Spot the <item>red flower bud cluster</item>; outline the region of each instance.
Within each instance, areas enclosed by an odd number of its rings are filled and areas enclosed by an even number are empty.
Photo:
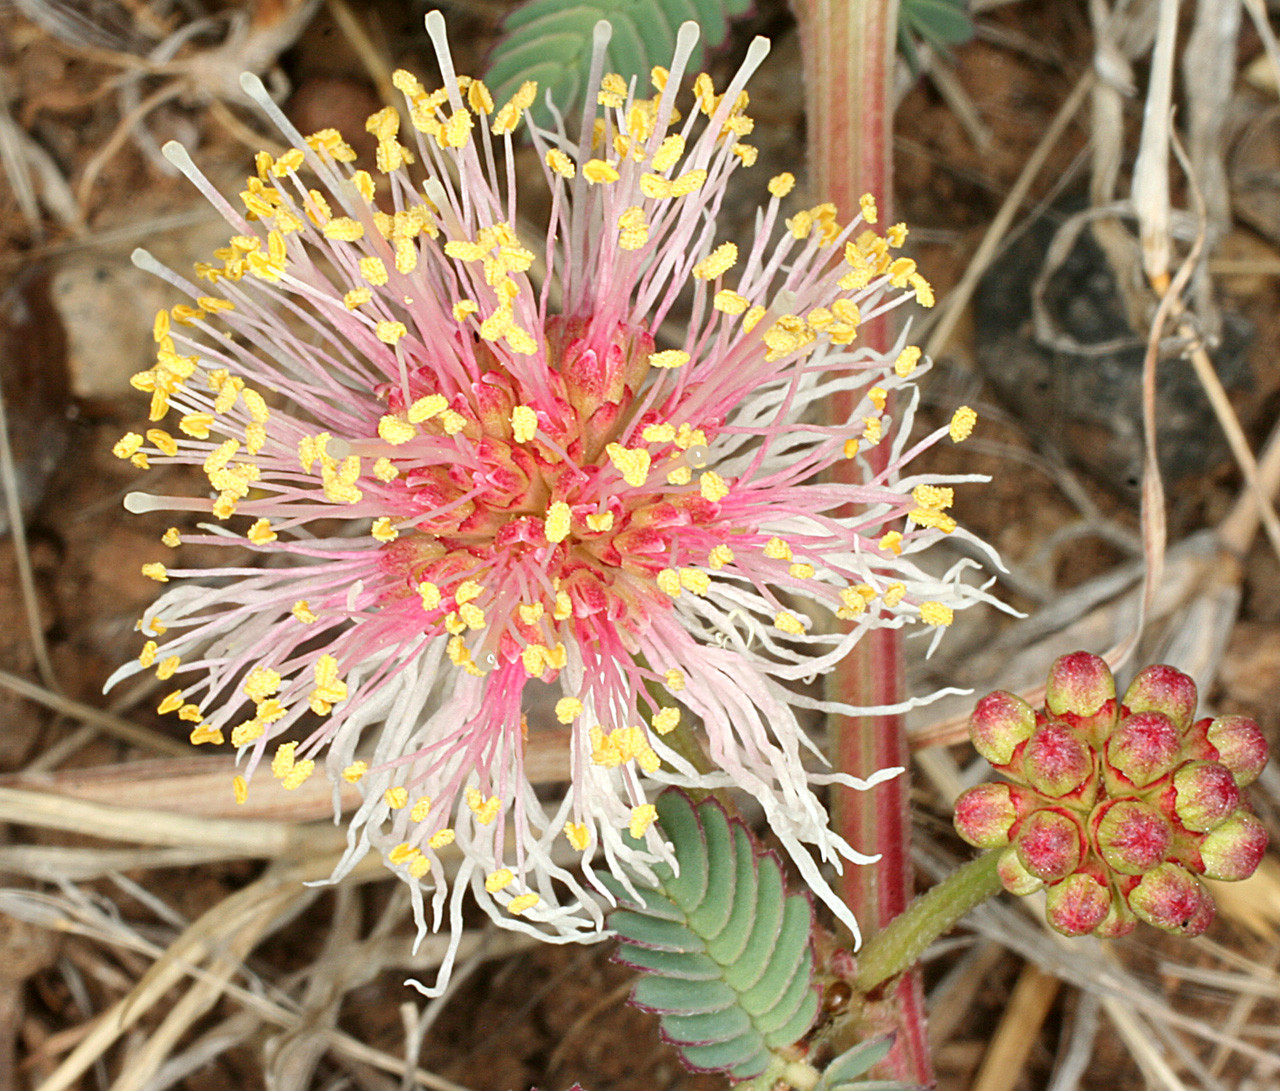
[[[1132,931],[1139,919],[1169,932],[1197,936],[1213,921],[1215,906],[1199,876],[1225,880],[1243,880],[1255,871],[1267,847],[1268,833],[1252,812],[1243,789],[1259,775],[1268,760],[1267,744],[1254,720],[1239,716],[1193,719],[1198,696],[1192,679],[1172,667],[1157,665],[1142,670],[1118,702],[1113,676],[1103,659],[1080,651],[1057,659],[1051,669],[1042,713],[1007,691],[988,694],[978,703],[969,723],[973,746],[1013,783],[986,783],[964,792],[956,802],[955,825],[962,838],[979,848],[1003,849],[998,869],[1005,888],[1018,895],[1047,887],[1048,923],[1067,935],[1120,936]]]

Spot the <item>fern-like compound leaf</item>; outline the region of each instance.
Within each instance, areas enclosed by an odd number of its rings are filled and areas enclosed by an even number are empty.
[[[656,802],[662,830],[673,846],[679,872],[664,864],[656,865],[657,887],[636,882],[634,896],[615,879],[601,875],[623,906],[609,919],[621,942],[615,958],[644,971],[632,994],[633,1004],[660,1013],[663,1035],[695,1070],[722,1071],[739,1080],[759,1076],[769,1066],[775,1051],[798,1041],[811,1027],[818,1008],[818,995],[812,979],[812,909],[806,896],[787,894],[782,870],[775,856],[758,849],[749,831],[711,799],[695,807],[684,793],[668,790]]]
[[[680,25],[687,20],[700,24],[701,40],[688,63],[695,72],[703,62],[703,47],[714,48],[725,40],[730,19],[747,11],[752,0],[531,0],[507,15],[503,25],[504,36],[492,51],[486,81],[500,104],[528,80],[538,81],[539,95],[533,111],[540,125],[548,122],[543,96],[549,90],[558,108],[566,113],[582,101],[592,57],[593,28],[598,20],[607,20],[613,27],[605,71],[638,78],[637,95],[647,95],[650,70],[657,65],[669,65]]]

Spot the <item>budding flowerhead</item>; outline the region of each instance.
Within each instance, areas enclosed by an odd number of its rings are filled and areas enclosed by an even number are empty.
[[[1139,919],[1170,932],[1195,936],[1207,928],[1214,915],[1213,901],[1196,874],[1224,880],[1242,880],[1254,872],[1266,849],[1268,835],[1243,798],[1242,789],[1259,775],[1267,760],[1267,745],[1255,722],[1241,716],[1194,721],[1196,689],[1192,680],[1175,668],[1159,665],[1142,670],[1117,704],[1115,683],[1103,659],[1077,652],[1055,661],[1047,682],[1045,711],[1038,715],[1017,696],[999,691],[981,699],[969,724],[974,745],[1015,785],[983,784],[961,795],[956,804],[956,827],[965,839],[981,847],[1004,847],[997,869],[1006,890],[1022,895],[1047,886],[1048,923],[1068,935],[1124,936]]]

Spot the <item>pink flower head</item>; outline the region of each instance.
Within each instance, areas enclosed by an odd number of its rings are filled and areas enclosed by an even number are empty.
[[[692,101],[676,101],[697,28],[686,23],[670,70],[653,69],[654,97],[602,70],[608,24],[597,27],[593,88],[579,140],[531,126],[532,84],[498,108],[482,83],[454,73],[440,15],[426,18],[445,83],[436,93],[397,71],[412,129],[388,106],[367,121],[378,142],[376,175],[352,168],[353,152],[336,131],[300,135],[250,77],[244,84],[292,145],[278,160],[261,153],[238,208],[223,199],[175,145],[166,151],[232,224],[231,242],[191,282],[135,255],[192,300],[157,317],[158,363],[133,383],[152,395],[152,430],[123,439],[116,453],[143,463],[202,465],[212,491],[202,498],[130,494],[128,509],[193,511],[216,520],[165,541],[228,547],[233,559],[225,569],[146,568],[156,579],[179,581],[144,619],[145,652],[112,680],[154,666],[181,686],[164,704],[195,724],[193,742],[232,742],[244,763],[238,796],[264,761],[287,790],[303,782],[323,756],[330,779],[357,782],[363,794],[339,876],[372,845],[411,883],[424,928],[426,894],[437,928],[447,912],[457,934],[467,887],[499,924],[565,940],[594,937],[604,925],[592,859],[636,864],[667,855],[648,796],[652,784],[749,791],[811,885],[857,931],[813,859],[868,861],[831,831],[813,785],[867,783],[808,771],[796,709],[853,711],[806,695],[803,683],[836,664],[869,627],[917,626],[936,635],[983,592],[962,582],[968,561],[939,576],[917,566],[914,555],[953,529],[951,481],[904,478],[903,468],[921,448],[972,429],[971,410],[908,449],[919,350],[901,343],[887,356],[856,344],[858,324],[931,292],[910,259],[894,255],[906,228],[876,234],[873,200],[848,224],[827,204],[782,218],[791,175],[773,177],[754,241],[742,248],[717,236],[716,217],[731,173],[755,161],[745,83],[769,48],[760,38],[723,94],[698,75]],[[545,168],[552,204],[545,244],[533,248],[518,231],[514,132],[524,120]],[[538,797],[526,768],[526,739],[555,730],[566,735],[572,781],[561,803]],[[889,468],[855,485],[824,481],[823,470],[887,443]],[[669,739],[696,726],[717,769],[701,773]],[[835,393],[855,393],[853,418],[834,427],[815,422]],[[450,880],[440,853],[449,844],[463,861]]]

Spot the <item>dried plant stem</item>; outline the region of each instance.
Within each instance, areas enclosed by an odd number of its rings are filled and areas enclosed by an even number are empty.
[[[1016,1085],[1060,987],[1059,979],[1041,970],[1032,962],[1027,962],[1023,968],[972,1086],[972,1091],[1008,1091]]]

